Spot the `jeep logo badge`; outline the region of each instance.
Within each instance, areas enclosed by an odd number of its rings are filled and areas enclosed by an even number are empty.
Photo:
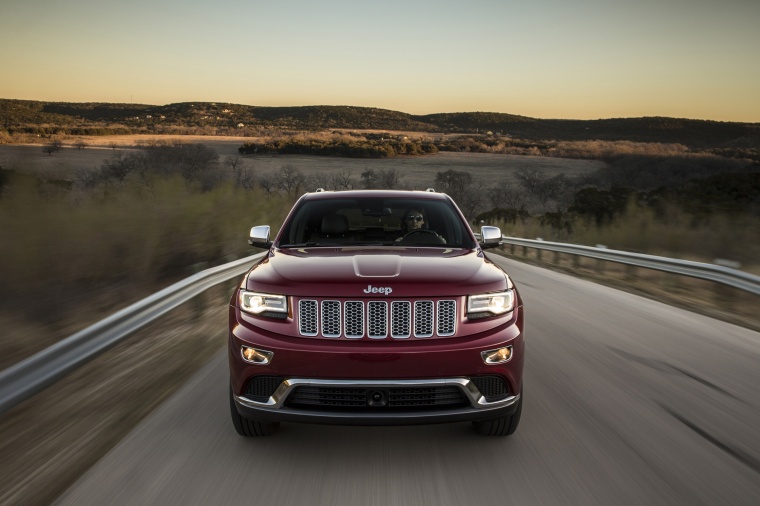
[[[392,288],[388,287],[373,287],[372,285],[368,285],[368,287],[362,291],[367,294],[374,294],[381,293],[387,296],[388,295],[392,292]]]

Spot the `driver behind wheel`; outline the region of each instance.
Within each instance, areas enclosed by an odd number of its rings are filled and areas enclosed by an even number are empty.
[[[406,212],[401,224],[402,232],[405,234],[413,230],[421,229],[425,223],[424,216],[422,212],[415,209],[412,209]]]
[[[395,242],[399,242],[416,231],[427,230],[426,223],[423,212],[416,209],[411,209],[406,211],[402,219],[401,226],[402,235]],[[429,230],[431,234],[436,236],[437,240],[433,242],[445,242],[445,240],[432,230]]]

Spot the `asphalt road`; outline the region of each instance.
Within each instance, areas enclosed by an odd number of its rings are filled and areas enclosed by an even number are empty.
[[[139,426],[61,498],[59,504],[97,504],[426,505],[565,504],[760,505],[760,334],[755,332],[572,277],[512,261],[502,261],[520,287],[526,306],[526,344],[525,403],[517,434],[507,438],[478,437],[467,424],[402,427],[353,427],[283,424],[277,436],[250,440],[237,436],[228,415],[226,356],[221,352],[178,393]]]

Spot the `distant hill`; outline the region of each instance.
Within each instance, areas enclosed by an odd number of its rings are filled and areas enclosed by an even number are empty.
[[[587,140],[626,140],[640,142],[679,143],[694,148],[760,148],[760,123],[739,123],[657,117],[586,120],[539,119],[502,113],[471,112],[416,115],[376,108],[341,106],[264,107],[235,104],[198,102],[168,104],[162,106],[138,104],[49,102],[0,99],[0,128],[10,133],[22,132],[47,134],[64,133],[79,135],[93,135],[113,133],[171,133],[191,128],[192,133],[224,134],[260,132],[264,129],[295,130],[356,129],[394,130],[448,133],[493,133],[522,139],[570,141]]]

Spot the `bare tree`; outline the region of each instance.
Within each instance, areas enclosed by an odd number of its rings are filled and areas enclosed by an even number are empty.
[[[537,194],[546,178],[546,177],[542,169],[531,167],[520,167],[515,171],[515,175],[522,187],[531,194]]]
[[[486,193],[492,208],[521,209],[525,207],[527,203],[526,195],[524,191],[506,182],[502,183],[488,189]]]
[[[249,190],[253,189],[256,183],[254,172],[252,169],[241,169],[238,181],[238,186],[244,189]]]
[[[356,188],[356,183],[353,178],[351,169],[346,168],[332,175],[332,187],[336,190],[348,190]]]
[[[388,189],[395,189],[400,185],[401,181],[401,176],[399,172],[396,168],[392,168],[388,169],[379,171],[378,178],[379,188]]]
[[[284,165],[277,176],[276,183],[278,188],[291,196],[298,195],[302,190],[305,184],[305,178],[302,172],[292,165]]]
[[[366,168],[361,174],[361,179],[363,188],[368,189],[373,189],[377,187],[378,177],[377,173],[371,168]]]
[[[239,187],[241,186],[242,168],[240,165],[240,160],[239,156],[235,155],[236,156],[229,156],[225,157],[224,163],[232,171],[233,177],[235,181],[235,185]]]
[[[310,191],[312,191],[318,188],[322,188],[326,190],[332,188],[332,184],[333,182],[332,177],[329,173],[321,172],[311,173],[307,178],[307,184]]]
[[[101,166],[100,173],[100,177],[106,180],[112,179],[121,182],[132,172],[138,169],[143,161],[139,155],[132,154],[126,156],[121,153],[117,153],[109,160],[105,160]]]
[[[75,170],[74,175],[74,181],[76,185],[82,188],[87,189],[91,189],[95,187],[101,178],[101,171],[84,168],[80,168]]]
[[[438,172],[436,176],[435,185],[437,190],[447,193],[457,204],[467,218],[472,218],[483,206],[483,196],[486,191],[485,183],[481,181],[474,183],[470,173],[462,171],[449,170],[444,172]]]
[[[85,149],[88,145],[82,140],[77,140],[77,141],[73,143],[73,147],[77,148],[79,150]]]
[[[54,140],[43,146],[42,151],[50,155],[57,152],[61,151],[63,146],[61,141]]]
[[[266,195],[270,195],[277,192],[278,186],[277,179],[275,175],[271,173],[261,173],[257,179],[258,184],[264,191]]]

